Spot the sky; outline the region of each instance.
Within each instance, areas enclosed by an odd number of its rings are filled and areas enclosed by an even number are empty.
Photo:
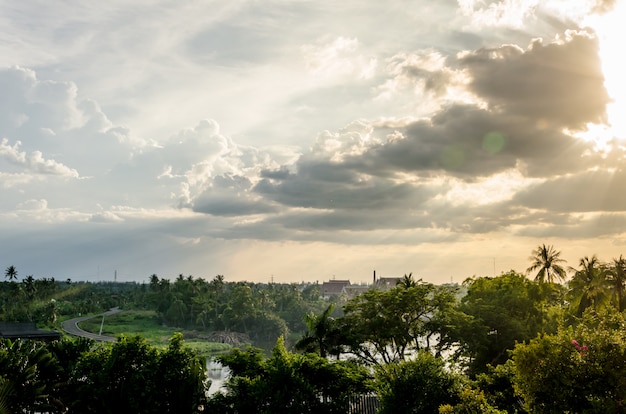
[[[471,276],[492,276],[511,270],[525,272],[532,251],[541,244],[552,245],[573,268],[582,257],[596,254],[604,262],[626,253],[626,87],[622,40],[626,35],[626,0],[389,0],[385,1],[235,0],[228,1],[110,0],[105,2],[0,0],[0,267],[16,266],[18,275],[92,281],[147,281],[151,274],[170,279],[180,274],[210,279],[221,273],[227,281],[321,282],[332,278],[371,283],[373,275],[393,277],[408,274],[432,283],[461,282]]]

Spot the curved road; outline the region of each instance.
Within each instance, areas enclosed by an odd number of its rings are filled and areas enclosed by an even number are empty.
[[[109,310],[109,311],[93,316],[88,316],[71,319],[63,322],[62,325],[62,329],[67,333],[76,336],[83,337],[95,340],[101,342],[116,342],[117,338],[114,337],[96,334],[89,332],[83,330],[78,327],[78,323],[90,319],[99,317],[108,316],[121,312],[121,308],[117,307]]]

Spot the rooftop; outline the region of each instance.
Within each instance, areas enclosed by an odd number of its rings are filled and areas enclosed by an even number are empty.
[[[17,339],[21,338],[26,339],[53,340],[61,338],[61,333],[55,330],[42,330],[37,328],[34,322],[0,322],[0,338]]]

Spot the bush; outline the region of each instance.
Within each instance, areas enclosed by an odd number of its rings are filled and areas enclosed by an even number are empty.
[[[378,366],[376,370],[376,383],[381,403],[381,414],[437,413],[439,406],[447,404],[456,404],[459,400],[458,394],[461,388],[460,377],[446,369],[443,360],[435,357],[428,351],[420,351],[413,360],[405,361]]]
[[[626,406],[626,325],[623,315],[617,313],[599,315],[587,311],[578,327],[563,327],[554,335],[547,335],[535,338],[527,344],[518,344],[512,354],[515,368],[515,390],[524,398],[528,411],[535,413],[562,413],[566,412],[587,413],[623,413]]]

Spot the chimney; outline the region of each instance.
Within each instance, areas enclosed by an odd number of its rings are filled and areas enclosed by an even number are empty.
[[[373,274],[373,284],[376,284],[376,272],[374,269]]]

